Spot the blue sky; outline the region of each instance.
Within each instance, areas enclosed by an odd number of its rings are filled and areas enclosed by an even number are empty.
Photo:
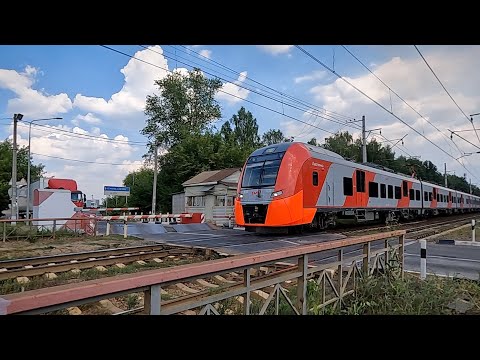
[[[102,198],[104,185],[120,185],[125,175],[140,166],[146,139],[139,133],[145,122],[143,111],[146,95],[155,92],[154,80],[165,76],[166,71],[96,45],[34,46],[0,46],[0,138],[11,137],[12,128],[8,119],[16,112],[24,113],[26,121],[39,118],[62,117],[63,120],[37,122],[43,127],[32,127],[32,148],[34,161],[46,164],[47,175],[75,178],[88,197]],[[460,164],[293,46],[285,45],[264,46],[202,45],[149,45],[148,49],[135,45],[108,45],[114,49],[130,54],[169,70],[183,71],[197,65],[206,73],[224,78],[224,91],[240,98],[219,92],[217,98],[222,108],[222,119],[217,125],[228,119],[242,106],[253,113],[257,119],[261,133],[271,128],[278,129],[300,141],[307,141],[312,137],[323,140],[331,132],[348,129],[358,136],[358,130],[338,124],[348,118],[367,117],[367,128],[382,127],[382,134],[391,140],[407,135],[404,146],[395,147],[397,155],[408,154],[431,160],[441,169],[446,161],[448,169],[459,175],[467,172]],[[455,158],[479,149],[456,137],[455,145],[449,138],[449,129],[472,129],[470,123],[447,95],[413,46],[347,46],[355,55],[389,86],[443,133],[436,130],[403,103],[340,46],[309,46],[303,48],[387,108]],[[480,75],[477,63],[480,46],[418,46],[422,53],[466,115],[480,111],[478,88]],[[474,183],[480,183],[479,155],[464,156],[460,160],[472,174],[466,174]],[[19,145],[26,145],[29,133],[24,125],[19,127]],[[480,146],[474,132],[465,132],[461,135],[476,145]],[[84,163],[58,159],[58,157],[93,162]],[[269,108],[278,113],[253,105],[248,100]],[[218,63],[233,69],[236,73],[221,68]],[[270,87],[273,91],[255,83],[252,79]],[[322,119],[319,114],[327,115],[330,120]]]

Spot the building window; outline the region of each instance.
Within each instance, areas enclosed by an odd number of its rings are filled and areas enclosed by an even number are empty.
[[[380,184],[380,192],[381,198],[386,198],[386,185],[384,184]]]
[[[415,200],[415,193],[414,189],[410,189],[409,192],[409,196],[410,200]]]
[[[215,206],[220,206],[224,207],[225,205],[225,195],[217,195],[215,199]],[[233,206],[234,198],[235,197],[229,196],[227,196],[227,206]]]
[[[313,184],[314,186],[318,186],[318,172],[314,171],[316,172],[313,172]]]
[[[395,199],[401,199],[401,187],[397,186],[395,186]]]
[[[205,205],[205,196],[190,196],[188,197],[187,198],[187,206],[196,207],[204,207]]]
[[[403,188],[403,196],[406,197],[409,195],[408,192],[408,186],[407,181],[404,180],[402,184]]]
[[[344,177],[343,179],[343,183],[344,195],[349,196],[353,195],[353,180],[350,178]]]
[[[393,199],[393,187],[392,185],[388,185],[388,197],[389,199]]]
[[[360,170],[356,170],[356,182],[357,192],[365,192],[365,172]]]

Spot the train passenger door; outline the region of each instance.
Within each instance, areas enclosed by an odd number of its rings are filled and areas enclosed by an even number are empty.
[[[365,203],[367,194],[366,193],[366,188],[365,171],[359,170],[357,168],[356,173],[356,207],[360,207]]]
[[[328,179],[328,177],[327,177],[325,182],[326,190],[326,198],[327,206],[331,206],[332,205],[333,193],[333,182]]]

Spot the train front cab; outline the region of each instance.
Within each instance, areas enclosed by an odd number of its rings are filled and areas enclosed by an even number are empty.
[[[235,202],[235,213],[236,223],[240,226],[244,226],[246,230],[254,230],[260,227],[288,227],[311,223],[316,212],[315,207],[309,208],[304,208],[304,191],[303,187],[304,177],[303,169],[306,161],[311,157],[307,147],[299,143],[282,143],[258,149],[248,159],[242,171],[239,181],[237,198]],[[317,172],[317,177],[315,181],[319,184],[324,181],[325,174]],[[308,193],[309,198],[313,199],[315,195]]]

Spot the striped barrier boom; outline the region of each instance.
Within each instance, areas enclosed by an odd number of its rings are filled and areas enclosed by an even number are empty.
[[[125,207],[121,208],[105,208],[87,209],[82,209],[83,212],[96,212],[115,211],[132,211],[139,210],[139,207]]]
[[[116,216],[105,216],[97,217],[98,220],[134,220],[149,219],[170,218],[192,218],[192,214],[160,214],[158,215],[138,215]]]

